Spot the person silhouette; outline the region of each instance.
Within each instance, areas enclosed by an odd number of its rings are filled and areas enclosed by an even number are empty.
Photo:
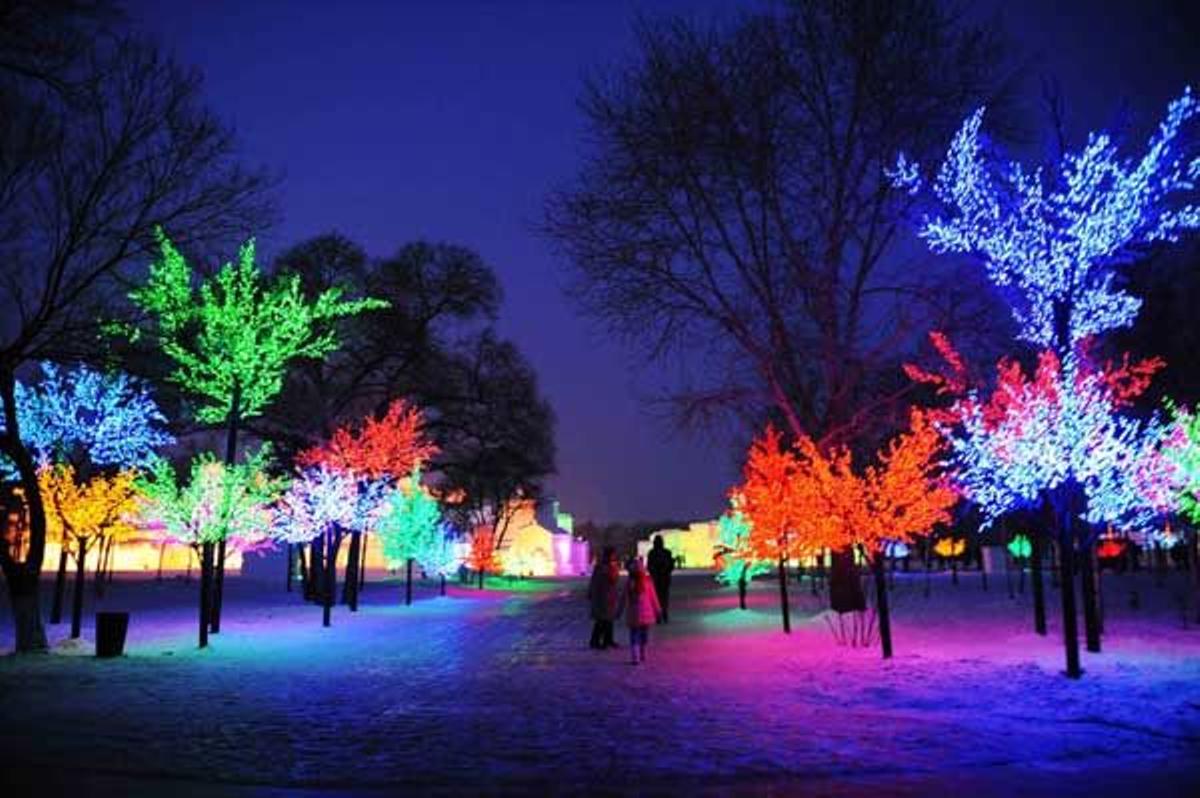
[[[664,623],[669,622],[669,602],[671,575],[675,567],[675,560],[670,550],[666,548],[661,535],[655,535],[653,539],[653,546],[647,557],[647,569],[652,579],[659,603],[661,607],[661,617],[659,622]]]

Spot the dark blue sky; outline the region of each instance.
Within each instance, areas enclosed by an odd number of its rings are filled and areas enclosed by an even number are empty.
[[[530,230],[548,190],[571,176],[579,161],[582,121],[574,104],[584,72],[622,59],[632,48],[631,24],[639,13],[713,16],[747,5],[729,0],[620,0],[521,2],[253,2],[230,0],[155,3],[129,2],[129,14],[180,58],[204,71],[209,104],[237,129],[246,160],[281,171],[283,223],[259,239],[266,255],[310,236],[336,229],[380,256],[417,237],[474,247],[497,273],[506,293],[500,327],[528,355],[558,416],[559,473],[551,487],[577,517],[604,520],[714,516],[736,474],[735,456],[723,441],[688,440],[648,414],[636,398],[654,389],[654,376],[637,370],[629,354],[600,335],[561,296],[559,271],[547,245]],[[1138,112],[1153,116],[1197,74],[1196,26],[1185,27],[1170,11],[1186,2],[1024,2],[1003,5],[1005,24],[1030,60],[1030,73],[1058,75],[1083,129],[1105,122],[1118,101],[1126,98]]]

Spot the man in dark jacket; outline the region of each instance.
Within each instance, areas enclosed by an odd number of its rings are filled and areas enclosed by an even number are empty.
[[[669,597],[671,574],[675,566],[674,559],[669,549],[665,548],[661,535],[656,535],[653,540],[653,546],[647,557],[647,569],[652,579],[662,610],[660,622],[667,623],[669,619]]]

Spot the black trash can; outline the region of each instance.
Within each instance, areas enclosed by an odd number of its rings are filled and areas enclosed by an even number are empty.
[[[129,612],[97,612],[96,617],[96,656],[102,658],[122,656],[125,642],[129,619]]]

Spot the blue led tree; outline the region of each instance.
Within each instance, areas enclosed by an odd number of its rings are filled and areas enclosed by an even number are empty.
[[[19,383],[15,387],[18,421],[22,439],[40,465],[54,462],[71,464],[80,471],[93,467],[144,467],[154,461],[156,450],[172,443],[174,438],[165,430],[166,421],[146,386],[119,372],[108,373],[81,366],[64,369],[47,362],[40,364],[41,379],[30,385]],[[0,479],[16,479],[15,466],[0,454]],[[0,434],[5,429],[0,417]]]
[[[1200,174],[1200,159],[1184,155],[1184,129],[1200,112],[1200,106],[1188,89],[1173,102],[1139,159],[1123,158],[1109,135],[1092,133],[1081,151],[1064,153],[1056,164],[1032,170],[1000,157],[981,134],[983,109],[970,116],[956,135],[929,191],[918,166],[901,155],[890,175],[897,186],[924,197],[929,206],[918,232],[935,253],[964,253],[980,259],[1010,305],[1021,338],[1044,350],[1035,380],[1002,378],[991,401],[971,392],[955,404],[950,433],[956,480],[989,517],[1048,500],[1057,519],[1063,589],[1064,639],[1069,677],[1080,676],[1074,593],[1074,553],[1077,537],[1091,547],[1089,530],[1075,530],[1077,518],[1088,524],[1110,521],[1139,527],[1164,508],[1160,497],[1173,477],[1160,454],[1166,430],[1156,419],[1146,423],[1121,417],[1109,374],[1088,364],[1085,344],[1104,333],[1133,323],[1141,303],[1118,284],[1118,269],[1145,247],[1200,227],[1200,208],[1191,200]],[[1084,560],[1084,590],[1089,649],[1100,650],[1090,553]]]
[[[40,468],[56,465],[69,466],[72,478],[87,486],[100,477],[114,477],[119,471],[144,467],[154,461],[156,449],[172,444],[174,439],[165,429],[166,420],[155,403],[147,386],[120,372],[103,372],[81,365],[65,368],[44,361],[40,364],[41,378],[31,384],[17,383],[14,388],[18,429],[24,444]],[[68,539],[62,537],[50,621],[55,624],[61,620],[66,577],[67,557],[72,554],[78,559],[82,552],[69,550]],[[15,463],[0,453],[0,480],[19,479]],[[61,519],[50,519],[52,527],[61,526]],[[86,535],[101,534],[100,530],[85,530]],[[0,417],[0,435],[6,426]]]
[[[1081,151],[1064,153],[1056,165],[1029,170],[1018,162],[1003,160],[982,134],[983,108],[964,121],[926,197],[932,205],[919,224],[919,234],[935,253],[965,253],[983,260],[990,280],[1006,294],[1022,338],[1041,348],[1053,349],[1063,359],[1080,341],[1132,323],[1142,303],[1118,285],[1117,267],[1131,260],[1146,244],[1176,240],[1182,232],[1200,227],[1200,208],[1190,199],[1200,175],[1200,156],[1187,160],[1183,145],[1185,126],[1200,113],[1200,104],[1188,89],[1168,106],[1167,115],[1150,138],[1140,159],[1121,158],[1114,140],[1106,133],[1091,133]],[[901,155],[889,174],[896,185],[916,195],[927,189],[918,166]]]

